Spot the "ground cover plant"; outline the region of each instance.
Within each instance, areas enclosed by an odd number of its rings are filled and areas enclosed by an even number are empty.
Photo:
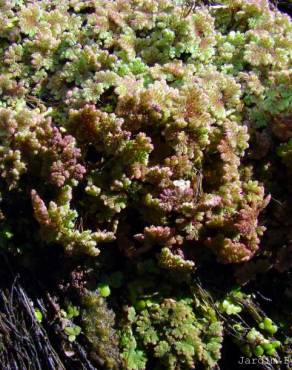
[[[47,346],[32,368],[121,369],[137,370],[150,369],[236,368],[240,357],[255,359],[269,368],[291,367],[292,229],[291,209],[292,173],[292,24],[289,16],[278,10],[275,3],[264,0],[179,1],[171,0],[66,0],[12,1],[0,0],[0,245],[3,258],[3,280],[0,322],[0,355],[7,369],[24,368],[31,351],[38,352],[36,334],[27,345],[18,344],[17,325],[27,331],[28,320],[32,320],[42,339],[47,331]],[[10,306],[5,283],[13,287],[11,275],[18,273],[22,277],[16,291],[15,305]],[[21,307],[22,319],[7,321],[8,307]],[[23,350],[23,355],[8,355],[14,342]],[[46,362],[45,354],[55,359]]]

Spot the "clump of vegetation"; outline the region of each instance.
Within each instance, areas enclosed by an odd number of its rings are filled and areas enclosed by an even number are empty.
[[[254,178],[251,167],[245,165],[243,159],[249,144],[248,126],[244,124],[246,115],[256,116],[265,122],[266,114],[281,115],[289,101],[284,85],[275,85],[289,66],[289,42],[285,37],[291,30],[291,23],[283,14],[269,9],[267,2],[231,2],[219,8],[199,7],[187,14],[172,1],[128,2],[97,1],[94,6],[95,12],[85,3],[64,2],[60,5],[41,1],[35,4],[7,3],[4,7],[1,77],[2,95],[1,119],[2,133],[1,165],[3,204],[13,201],[9,195],[13,190],[33,205],[32,224],[34,219],[40,224],[40,237],[44,242],[61,244],[69,254],[97,255],[104,242],[116,242],[126,255],[139,255],[150,249],[161,250],[160,261],[166,267],[191,269],[193,264],[192,250],[198,245],[212,250],[222,263],[236,263],[249,260],[258,249],[263,228],[257,220],[268,201],[263,186]],[[133,215],[139,224],[134,227],[131,222]],[[266,112],[272,102],[275,110]],[[231,17],[236,10],[235,21]]]
[[[154,358],[155,368],[176,369],[191,369],[198,363],[204,364],[205,368],[213,368],[220,358],[223,334],[223,325],[216,317],[215,311],[209,306],[203,304],[189,298],[177,300],[169,298],[157,303],[148,303],[144,306],[138,304],[138,313],[134,307],[127,307],[127,319],[122,330],[120,332],[122,351],[122,356],[126,369],[145,369],[149,359]]]
[[[55,307],[71,352],[76,354],[79,343],[85,343],[96,363],[108,369],[143,369],[149,366],[171,369],[190,369],[198,364],[207,368],[214,368],[220,359],[223,333],[232,334],[238,347],[250,356],[277,356],[289,339],[289,317],[285,325],[279,325],[292,297],[290,282],[292,226],[291,220],[292,86],[292,22],[268,0],[221,0],[217,1],[135,0],[55,1],[1,0],[0,5],[0,250],[29,265],[28,258],[41,265],[43,256],[53,251],[64,259],[64,274],[72,268],[74,277],[67,287],[59,282],[65,296],[56,301],[75,303],[65,310]],[[275,301],[269,305],[267,316],[242,290],[232,291],[226,282],[246,284],[268,273],[276,286],[283,286],[281,309]],[[263,278],[246,289],[269,291]],[[203,294],[194,281],[195,274],[203,279],[208,291]],[[34,313],[40,325],[47,319],[40,309]],[[216,290],[216,279],[221,282],[223,276],[228,276]],[[250,314],[254,318],[248,323],[242,318]],[[51,267],[58,281],[60,272]]]
[[[107,369],[120,369],[120,359],[118,347],[118,339],[114,329],[115,319],[114,313],[108,308],[106,303],[102,296],[93,292],[87,292],[83,297],[81,301],[82,303],[81,320],[84,334],[89,342],[90,349],[93,353],[92,356],[95,362]]]
[[[284,363],[284,358],[286,354],[286,345],[285,336],[278,333],[279,329],[277,325],[269,318],[257,303],[252,295],[243,293],[240,289],[236,289],[229,292],[221,302],[216,302],[219,308],[220,316],[225,322],[225,328],[227,332],[243,354],[249,358],[254,357],[270,357],[274,359],[275,363]]]

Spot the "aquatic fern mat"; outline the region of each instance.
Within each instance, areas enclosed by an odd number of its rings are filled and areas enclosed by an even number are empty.
[[[0,0],[0,296],[0,359],[3,369],[71,369],[177,370],[200,369],[292,369],[292,363],[292,81],[292,23],[288,15],[281,11],[289,8],[289,0],[281,5],[265,0],[180,1],[169,0]]]

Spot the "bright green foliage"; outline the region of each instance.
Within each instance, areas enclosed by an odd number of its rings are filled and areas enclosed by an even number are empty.
[[[60,312],[60,319],[63,330],[64,328],[64,332],[67,336],[70,343],[75,341],[77,336],[81,333],[81,328],[80,326],[75,324],[74,319],[79,316],[79,309],[71,304],[69,304],[66,309],[61,309]]]
[[[65,327],[64,331],[68,337],[68,340],[71,342],[75,341],[76,337],[81,333],[81,328],[79,326],[75,325],[71,326],[69,326]]]
[[[135,305],[125,307],[127,318],[122,321],[122,326],[119,332],[124,368],[136,370],[145,369],[150,358],[156,369],[190,369],[201,363],[207,368],[213,368],[220,358],[223,335],[223,327],[216,315],[208,295],[202,295],[202,290],[197,287],[191,295],[189,292],[189,298],[164,298],[153,290],[153,287],[146,283],[145,288],[135,280],[130,289],[130,297]],[[165,282],[161,281],[160,294],[166,295]]]
[[[247,333],[246,338],[248,344],[252,349],[253,347],[253,353],[257,356],[261,356],[265,353],[270,356],[274,356],[276,354],[276,350],[279,346],[279,342],[277,341],[271,342],[264,337],[261,333],[254,328],[253,328]]]
[[[245,294],[238,289],[237,289],[230,292],[218,305],[220,312],[226,317],[225,324],[226,331],[231,334],[234,341],[239,347],[241,351],[245,356],[250,357],[255,356],[259,357],[264,356],[270,356],[279,358],[279,353],[277,352],[281,349],[282,343],[274,337],[278,330],[277,326],[269,317],[265,317],[264,313],[254,301],[251,295]]]
[[[62,318],[63,318],[71,320],[75,318],[76,317],[78,317],[80,313],[78,307],[74,306],[71,304],[69,304],[66,309],[61,309],[60,311]]]
[[[81,327],[75,324],[74,322],[74,318],[78,317],[80,312],[79,311],[77,307],[72,305],[73,304],[69,304],[66,309],[61,309],[60,312],[62,326],[64,329],[65,334],[68,336],[68,340],[71,342],[75,341],[77,336],[81,333]]]
[[[40,323],[42,322],[43,318],[42,312],[38,309],[33,310],[35,311],[35,316],[37,321]]]
[[[78,317],[80,313],[78,308],[76,306],[70,305],[67,308],[67,317],[71,319],[71,318]]]
[[[272,335],[276,333],[277,331],[277,327],[272,321],[270,318],[266,318],[259,324],[259,328],[267,332]]]
[[[105,298],[109,296],[111,292],[109,287],[108,284],[102,283],[104,284],[99,284],[98,289],[99,294],[103,297]]]
[[[228,315],[234,315],[238,314],[243,311],[242,310],[242,305],[240,301],[243,297],[242,293],[239,289],[235,289],[230,292],[219,304],[219,308],[221,312],[225,313]]]
[[[237,304],[235,304],[230,300],[227,298],[226,300],[225,298],[221,304],[221,309],[224,313],[225,311],[227,315],[234,315],[240,313],[242,310],[241,306]]]

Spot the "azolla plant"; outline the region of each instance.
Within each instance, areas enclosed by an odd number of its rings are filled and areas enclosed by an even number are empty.
[[[100,253],[113,253],[126,263],[150,257],[156,259],[159,267],[181,278],[195,270],[196,265],[206,263],[238,264],[249,261],[261,250],[260,243],[265,228],[263,215],[271,197],[269,170],[280,165],[291,180],[292,101],[291,94],[292,26],[290,17],[281,13],[266,0],[222,0],[213,5],[209,2],[161,0],[63,0],[15,1],[0,0],[0,247],[6,251],[25,254],[46,245],[52,248],[62,247],[66,256],[82,261],[87,257],[94,264]],[[211,368],[219,358],[222,330],[215,314],[197,311],[193,296],[181,297],[173,292],[140,312],[132,301],[128,306],[128,321],[122,330],[124,360],[133,345],[135,354],[144,369],[147,355],[154,356],[160,365],[170,369],[191,368],[198,362]],[[83,298],[89,316],[100,315],[108,309],[102,302],[112,294],[108,285],[100,285],[97,291]],[[111,338],[118,339],[111,331],[114,320],[110,312],[101,356]],[[99,328],[92,329],[84,317],[90,337],[101,332]],[[95,347],[97,340],[91,338],[90,343]],[[99,261],[99,269],[107,268]],[[114,346],[114,359],[118,355]]]
[[[69,254],[98,255],[105,242],[114,242],[131,258],[153,249],[163,266],[178,269],[191,269],[198,251],[209,248],[222,263],[236,263],[249,260],[259,248],[259,239],[264,230],[257,218],[268,202],[263,186],[254,179],[252,168],[246,165],[244,159],[249,143],[248,122],[262,122],[271,115],[277,124],[285,112],[289,101],[284,85],[291,60],[291,23],[288,17],[270,8],[267,1],[228,1],[217,7],[199,7],[191,11],[171,1],[105,1],[83,2],[73,1],[1,2],[1,154],[0,159],[3,220],[21,232],[21,218],[17,226],[6,210],[13,205],[12,193],[16,192],[27,206],[32,203],[31,224],[40,230],[40,237],[44,242],[61,244]],[[280,149],[280,155],[287,157],[286,145]],[[280,78],[282,85],[273,85]]]

